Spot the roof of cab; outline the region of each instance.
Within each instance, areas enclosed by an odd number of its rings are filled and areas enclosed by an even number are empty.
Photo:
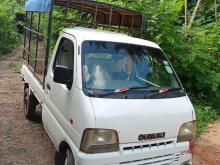
[[[145,40],[137,38],[132,37],[125,34],[113,32],[105,31],[94,29],[84,28],[80,27],[76,27],[71,29],[67,28],[65,29],[61,32],[67,33],[74,36],[78,39],[82,40],[80,41],[82,42],[86,40],[106,41],[114,42],[127,43],[132,44],[141,45],[158,48],[160,49],[160,47],[156,44],[150,41]]]

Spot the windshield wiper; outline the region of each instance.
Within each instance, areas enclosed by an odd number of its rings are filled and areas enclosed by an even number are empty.
[[[117,89],[114,90],[114,91],[107,93],[95,93],[91,94],[90,92],[91,95],[99,97],[104,97],[110,95],[122,93],[124,93],[131,90],[140,89],[148,89],[148,87],[140,86],[135,86],[131,87],[125,87]]]
[[[145,86],[134,86],[132,87],[125,87],[117,89],[114,90],[114,91],[106,93],[89,93],[91,96],[100,97],[100,98],[110,95],[118,94],[122,93],[126,93],[127,91],[139,89],[149,89],[149,87]],[[166,93],[172,91],[177,91],[182,90],[184,93],[184,89],[180,88],[176,88],[172,87],[168,88],[164,87],[165,88],[161,88],[157,90],[153,90],[155,91],[157,91],[144,96],[144,98],[149,99],[147,98],[152,98],[158,95]],[[127,97],[126,95],[125,97]]]
[[[181,88],[177,88],[173,87],[169,88],[163,87],[165,88],[162,88],[155,92],[148,94],[150,95],[145,95],[145,97],[146,99],[155,97],[155,96],[166,93],[172,91],[176,91],[183,90],[183,91],[185,90]]]

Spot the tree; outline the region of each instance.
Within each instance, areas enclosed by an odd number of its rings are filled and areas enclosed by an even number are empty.
[[[0,53],[6,53],[10,52],[10,50],[14,48],[18,42],[19,40],[18,33],[17,35],[14,23],[14,16],[12,10],[11,5],[8,0],[7,2],[6,0],[2,2],[1,1],[0,8],[0,18],[1,22],[0,31]]]
[[[188,0],[185,0],[185,26],[189,25],[188,24]]]
[[[197,2],[194,10],[190,21],[188,27],[191,28],[197,15],[198,10],[201,2],[203,0],[198,0]]]
[[[214,0],[215,12],[215,20],[217,23],[218,18],[217,7],[217,0]]]

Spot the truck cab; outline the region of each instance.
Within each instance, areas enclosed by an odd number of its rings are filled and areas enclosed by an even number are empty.
[[[42,119],[44,126],[54,143],[63,163],[68,162],[77,165],[116,165],[169,164],[177,164],[186,165],[191,164],[192,156],[192,146],[195,133],[195,113],[192,105],[174,70],[166,56],[162,50],[157,44],[144,40],[117,33],[77,27],[72,29],[64,29],[58,39],[50,62],[45,80],[45,86],[44,90],[25,64],[22,68],[22,76],[28,85],[31,92],[42,106]]]

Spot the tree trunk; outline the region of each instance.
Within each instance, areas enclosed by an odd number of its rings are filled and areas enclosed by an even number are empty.
[[[214,6],[215,4],[215,20],[217,23],[218,17],[217,13],[218,15],[217,10],[217,0],[214,0],[215,2]]]
[[[197,15],[198,10],[201,2],[203,0],[198,0],[195,8],[192,15],[191,19],[189,23],[188,28],[191,28],[194,22]]]
[[[187,28],[188,22],[188,0],[185,0],[185,25]]]

